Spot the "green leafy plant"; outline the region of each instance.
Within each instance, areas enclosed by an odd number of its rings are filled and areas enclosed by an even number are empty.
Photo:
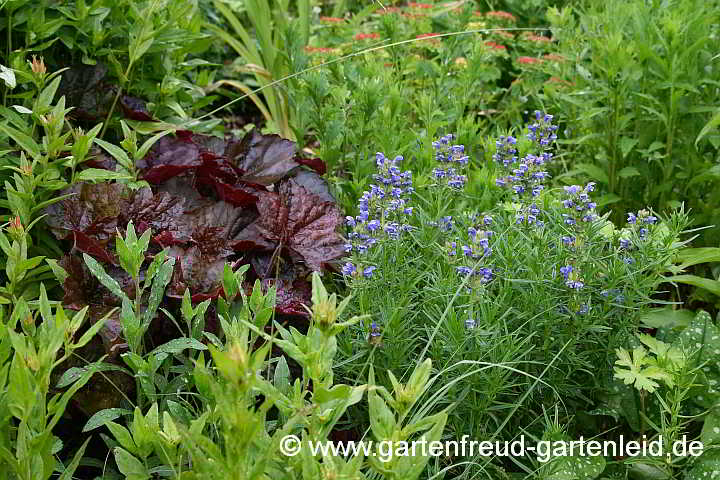
[[[577,16],[571,14],[570,8],[549,10],[548,16],[559,44],[559,51],[566,59],[552,73],[573,87],[561,89],[546,89],[542,99],[567,115],[566,127],[573,133],[569,140],[575,153],[584,159],[568,165],[567,178],[587,177],[601,185],[605,194],[600,204],[625,203],[636,209],[648,204],[659,211],[677,207],[682,203],[695,212],[693,221],[699,224],[716,223],[717,214],[714,183],[717,178],[713,157],[718,145],[716,136],[706,136],[708,122],[718,100],[716,88],[709,87],[718,81],[718,70],[711,66],[715,51],[710,37],[705,32],[712,28],[708,17],[700,12],[700,3],[693,0],[678,0],[665,3],[653,2],[609,2],[589,4],[578,9]],[[629,15],[617,16],[617,8],[625,8]],[[706,230],[705,242],[715,233]]]
[[[230,6],[220,1],[215,1],[214,6],[223,16],[236,35],[231,35],[223,26],[212,24],[206,25],[214,34],[228,44],[239,56],[236,60],[235,72],[251,76],[252,82],[230,79],[219,80],[211,88],[227,85],[238,89],[249,97],[261,112],[267,123],[269,130],[278,132],[284,138],[295,139],[295,134],[290,125],[295,123],[295,119],[291,117],[287,94],[280,85],[270,85],[275,82],[289,75],[289,58],[281,53],[286,46],[285,39],[288,34],[291,22],[297,22],[295,34],[299,35],[298,45],[302,48],[308,42],[311,0],[302,0],[297,3],[297,20],[289,20],[290,6],[288,0],[278,0],[274,2],[266,0],[252,0],[246,6],[245,12],[254,31],[254,39]],[[262,88],[261,97],[252,90]]]
[[[106,318],[99,319],[87,328],[87,308],[68,316],[62,306],[49,300],[44,285],[35,279],[39,288],[39,296],[12,296],[0,305],[0,398],[6,406],[0,415],[0,457],[6,467],[2,478],[35,479],[50,479],[57,471],[62,472],[59,478],[70,479],[79,464],[89,440],[85,441],[64,467],[55,456],[63,447],[62,441],[53,432],[73,395],[88,382],[96,371],[96,364],[90,364],[77,376],[62,376],[54,387],[51,383],[53,373],[77,351],[87,345],[103,325]],[[16,292],[17,282],[31,276],[35,267],[42,261],[42,257],[30,259],[24,258],[28,232],[16,230],[13,234],[16,238],[10,243],[4,232],[0,232],[0,244],[6,256],[5,273],[9,281],[8,292]]]

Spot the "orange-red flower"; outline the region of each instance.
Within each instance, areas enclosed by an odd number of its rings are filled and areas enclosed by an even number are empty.
[[[513,39],[515,38],[513,34],[509,32],[500,30],[502,31],[494,31],[493,34],[509,39]]]
[[[524,38],[531,41],[538,43],[548,43],[552,41],[549,37],[548,37],[529,33],[524,35]]]
[[[377,39],[381,36],[377,33],[359,33],[354,36],[354,40],[360,41],[358,40],[373,39]]]
[[[540,58],[525,56],[521,56],[516,58],[517,63],[524,64],[535,64],[542,63],[543,60]]]
[[[416,8],[427,9],[432,8],[432,5],[430,4],[425,3],[409,2],[408,6],[411,8]]]
[[[499,50],[506,50],[506,47],[495,42],[491,41],[487,41],[486,40],[485,45],[491,47],[492,49]]]
[[[510,13],[509,12],[501,11],[490,11],[485,14],[489,17],[492,17],[500,19],[508,20],[512,22],[516,22],[516,17]]]
[[[324,22],[331,23],[344,23],[345,19],[344,18],[332,17],[320,17],[320,20]]]
[[[35,55],[32,56],[32,60],[30,63],[32,72],[35,73],[45,74],[47,71],[46,67],[44,63],[44,59],[41,55],[40,60],[37,60]]]
[[[22,231],[23,227],[22,222],[19,216],[15,216],[9,223],[9,227],[10,229],[14,229],[20,231]]]
[[[575,86],[574,82],[571,82],[555,76],[552,77],[545,82],[548,83],[554,83],[559,84],[565,86]]]
[[[378,9],[375,13],[383,15],[384,14],[397,13],[401,11],[402,10],[398,7],[394,7],[390,6],[392,7],[387,7]]]
[[[325,47],[321,47],[305,46],[305,51],[309,53],[330,53],[334,52],[334,48]]]
[[[416,35],[415,39],[424,39],[428,40],[433,43],[439,43],[439,39],[433,38],[441,34],[437,33],[423,33],[425,34]]]
[[[559,54],[553,53],[548,53],[543,56],[544,59],[551,61],[563,62],[567,59],[565,57]]]

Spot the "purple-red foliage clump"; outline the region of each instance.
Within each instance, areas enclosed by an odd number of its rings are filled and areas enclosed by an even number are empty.
[[[121,285],[131,299],[135,289],[129,276],[120,269],[114,253],[116,233],[123,233],[131,220],[139,234],[151,228],[152,238],[146,256],[145,269],[158,251],[167,247],[176,260],[172,279],[166,293],[166,306],[189,289],[193,303],[222,295],[221,279],[226,261],[236,268],[249,263],[248,287],[257,278],[267,287],[274,284],[277,289],[276,313],[280,315],[307,316],[302,304],[310,304],[310,285],[306,279],[310,272],[331,268],[344,254],[344,239],[336,232],[344,218],[321,175],[326,171],[322,160],[299,158],[295,143],[275,135],[262,135],[254,129],[238,142],[179,130],[176,135],[163,137],[136,166],[150,186],[134,190],[121,183],[77,183],[63,193],[71,196],[47,208],[47,224],[56,237],[67,242],[68,252],[59,263],[69,274],[64,284],[64,305],[77,310],[89,304],[91,316],[96,319],[120,304],[120,299],[99,284],[84,264],[80,253],[85,253],[104,263],[106,271]],[[100,332],[108,353],[115,354],[123,342],[117,314]],[[100,152],[87,164],[97,168],[114,169],[114,160]]]

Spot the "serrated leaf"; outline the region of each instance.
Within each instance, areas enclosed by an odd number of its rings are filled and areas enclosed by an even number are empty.
[[[574,166],[575,170],[580,171],[588,175],[591,179],[601,183],[605,184],[609,183],[609,179],[607,173],[601,168],[596,165],[592,164],[584,163],[579,163]]]
[[[620,137],[619,144],[620,148],[623,157],[627,157],[630,152],[638,143],[638,139],[627,137]],[[633,168],[631,167],[625,167],[628,168]]]
[[[635,167],[629,166],[622,169],[618,172],[618,176],[621,178],[628,178],[636,176],[641,176],[641,172]]]

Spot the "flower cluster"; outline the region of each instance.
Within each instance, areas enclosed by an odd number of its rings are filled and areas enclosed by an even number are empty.
[[[454,226],[454,222],[452,216],[445,216],[440,219],[440,221],[436,222],[434,221],[428,222],[428,225],[440,228],[441,231],[445,232],[449,232],[453,230]]]
[[[636,226],[638,234],[640,238],[646,238],[649,232],[649,225],[654,225],[657,221],[657,217],[651,215],[648,210],[640,210],[636,214],[632,212],[628,213],[627,223],[631,225]]]
[[[516,223],[521,224],[526,223],[530,225],[535,225],[536,227],[540,227],[544,226],[544,222],[538,219],[538,215],[540,214],[540,210],[536,203],[531,203],[529,206],[525,207],[517,212],[516,217]]]
[[[381,37],[378,33],[359,33],[354,36],[354,40],[358,41],[362,40],[371,39],[377,39]]]
[[[643,209],[635,213],[629,211],[627,218],[628,227],[624,229],[619,239],[619,244],[620,250],[627,251],[631,250],[633,242],[630,237],[635,236],[640,240],[647,239],[653,225],[655,225],[658,219],[647,210]],[[625,256],[623,259],[625,263],[630,264],[634,263],[634,259],[630,256]]]
[[[490,239],[493,235],[493,232],[489,230],[484,230],[474,226],[470,226],[467,230],[467,240],[461,244],[455,241],[449,243],[449,255],[455,262],[461,264],[456,267],[456,272],[463,276],[471,275],[479,280],[479,283],[484,284],[490,282],[493,278],[493,269],[480,263],[486,264],[487,259],[492,255],[492,248],[490,245]],[[492,218],[489,216],[484,216],[482,220],[482,228],[492,225]]]
[[[511,190],[515,195],[517,200],[521,205],[516,215],[516,223],[520,224],[525,223],[541,228],[545,223],[537,218],[540,212],[535,200],[545,188],[545,182],[550,176],[545,166],[552,160],[553,154],[548,151],[557,137],[554,132],[558,129],[552,122],[553,116],[535,111],[535,121],[527,126],[527,138],[532,142],[530,152],[518,159],[517,138],[510,135],[500,137],[496,142],[496,151],[492,158],[500,167],[502,174],[496,178],[496,185]]]
[[[507,50],[507,47],[503,45],[497,43],[493,41],[487,41],[483,44],[491,48],[491,50],[499,51],[503,51]]]
[[[558,126],[552,124],[553,115],[545,114],[539,111],[535,111],[536,121],[527,127],[529,132],[527,135],[528,138],[544,149],[548,149],[557,138],[556,133]]]
[[[467,177],[465,171],[469,163],[469,158],[465,153],[464,145],[454,145],[450,142],[455,138],[453,134],[448,134],[433,142],[432,145],[435,151],[435,159],[443,166],[434,168],[433,173],[434,178],[441,181],[452,189],[458,190],[462,189],[467,181]]]
[[[509,174],[496,178],[496,185],[502,187],[510,189],[519,197],[527,196],[528,194],[532,197],[537,197],[544,188],[544,181],[550,177],[549,173],[544,169],[547,162],[551,160],[552,154],[544,152],[539,155],[528,154],[520,160],[509,164],[506,168]]]
[[[551,177],[545,169],[546,165],[552,160],[553,154],[547,151],[557,136],[553,133],[558,127],[551,123],[553,116],[536,111],[536,117],[537,121],[527,126],[528,132],[527,136],[533,143],[535,153],[528,153],[518,161],[517,152],[517,139],[512,136],[501,136],[496,143],[496,152],[493,156],[494,160],[501,165],[505,174],[496,179],[496,185],[510,189],[518,196],[526,196],[537,197],[544,188],[544,181]]]
[[[571,213],[563,213],[564,223],[569,226],[577,225],[580,222],[590,222],[594,220],[598,217],[595,211],[597,204],[590,199],[589,193],[595,190],[595,182],[590,182],[584,187],[578,185],[564,186],[564,198],[562,202],[564,208]],[[567,242],[564,237],[563,242],[567,244],[573,242]]]
[[[346,224],[351,230],[347,238],[351,241],[345,245],[345,251],[355,256],[355,262],[347,262],[342,268],[342,273],[349,276],[361,273],[366,278],[371,278],[377,268],[371,265],[362,267],[358,257],[362,256],[382,239],[397,240],[404,231],[408,231],[411,227],[406,222],[413,211],[412,207],[408,205],[409,197],[414,191],[412,184],[412,174],[411,170],[401,171],[398,165],[403,161],[403,156],[397,156],[391,160],[382,153],[377,153],[375,159],[378,172],[372,176],[376,183],[369,186],[369,190],[363,192],[358,204],[359,213],[356,217],[346,216]]]
[[[566,285],[572,289],[579,290],[584,287],[584,283],[579,279],[578,274],[573,268],[572,265],[566,265],[560,268],[560,273],[562,274],[565,281]]]
[[[374,320],[371,324],[370,331],[368,337],[368,343],[371,345],[380,347],[382,344],[382,334],[380,328]]]

